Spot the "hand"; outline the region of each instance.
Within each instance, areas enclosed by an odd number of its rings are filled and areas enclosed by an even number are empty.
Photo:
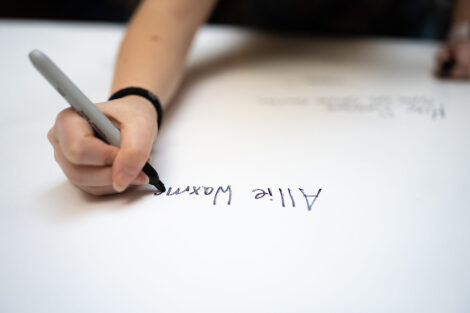
[[[47,135],[54,149],[55,158],[69,180],[84,191],[96,195],[101,195],[121,192],[131,185],[142,185],[148,183],[148,178],[141,170],[149,157],[153,143],[157,133],[157,122],[156,111],[152,104],[144,98],[139,96],[128,96],[96,105],[121,131],[121,143],[120,148],[110,145],[95,137],[91,126],[71,108],[65,109],[58,114],[55,124]]]
[[[437,57],[438,75],[442,77],[461,78],[470,78],[470,40],[465,40],[463,41],[458,41],[447,43],[447,45],[443,47]],[[443,70],[443,66],[446,62],[454,60],[454,64],[447,71]]]

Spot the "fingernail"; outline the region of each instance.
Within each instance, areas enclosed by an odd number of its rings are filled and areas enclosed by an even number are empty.
[[[112,185],[113,187],[113,188],[116,192],[120,193],[125,190],[125,187],[118,186],[114,181]]]
[[[113,187],[116,192],[121,192],[125,190],[128,186],[131,181],[132,181],[133,175],[130,175],[130,174],[123,170],[124,171],[119,172],[113,182]]]
[[[142,173],[140,173],[137,177],[132,183],[132,184],[137,185],[145,185],[149,183],[149,178],[146,174]]]

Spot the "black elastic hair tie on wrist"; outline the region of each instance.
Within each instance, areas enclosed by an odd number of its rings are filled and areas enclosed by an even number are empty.
[[[143,88],[137,87],[128,87],[119,90],[114,93],[109,97],[109,101],[124,97],[130,95],[136,95],[141,96],[145,98],[151,102],[155,108],[157,112],[157,126],[159,130],[162,120],[163,110],[161,106],[160,102],[158,98],[155,94],[148,90]]]

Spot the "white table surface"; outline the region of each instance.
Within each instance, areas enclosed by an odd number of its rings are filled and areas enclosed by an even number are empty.
[[[199,33],[190,57],[187,80],[165,117],[164,125],[151,157],[167,187],[206,186],[232,188],[231,204],[224,192],[213,206],[213,195],[155,196],[150,188],[141,188],[119,195],[99,198],[86,195],[69,183],[55,162],[46,135],[59,111],[68,106],[32,67],[26,54],[36,47],[47,53],[93,101],[104,101],[108,95],[115,55],[123,29],[122,25],[12,21],[0,21],[0,170],[0,313],[49,312],[319,312],[470,312],[470,147],[470,91],[468,82],[440,82],[430,75],[438,43],[375,39],[347,40],[296,38],[262,34],[234,28],[208,27]],[[298,187],[311,194],[322,188],[322,193],[309,211]],[[252,189],[271,188],[274,197],[255,200]],[[279,199],[279,187],[285,193],[291,188],[296,208],[288,197],[283,208]]]

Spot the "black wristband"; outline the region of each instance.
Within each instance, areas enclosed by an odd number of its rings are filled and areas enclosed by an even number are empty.
[[[150,91],[146,89],[138,87],[128,87],[119,90],[111,95],[108,100],[110,101],[130,95],[136,95],[141,96],[145,98],[151,102],[155,108],[157,112],[157,126],[159,130],[162,120],[163,110],[161,106],[160,102],[157,96]]]

